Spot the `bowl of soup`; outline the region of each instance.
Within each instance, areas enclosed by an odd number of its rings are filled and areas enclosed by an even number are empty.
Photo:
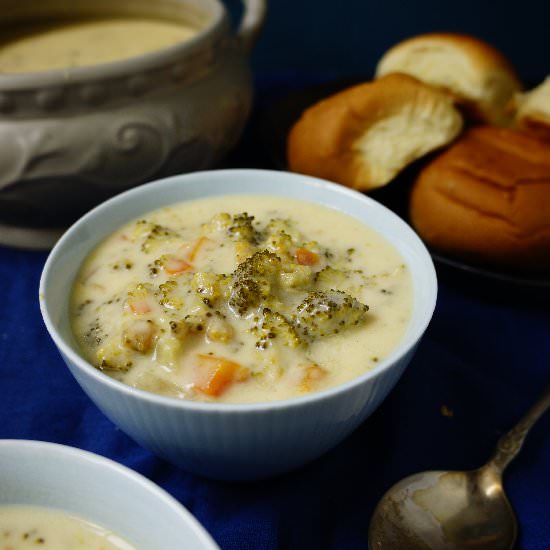
[[[140,444],[180,466],[197,473],[221,479],[256,479],[282,473],[316,458],[342,440],[375,410],[406,368],[434,311],[437,291],[436,275],[429,254],[413,230],[395,214],[368,197],[328,182],[296,174],[258,170],[220,170],[173,177],[136,188],[102,204],[73,225],[52,251],[42,274],[40,293],[41,309],[47,327],[72,374],[102,411]]]
[[[84,550],[148,550],[188,548],[194,550],[216,550],[218,546],[192,515],[177,501],[149,480],[133,471],[101,456],[67,446],[38,441],[20,440],[0,440],[0,548],[14,550],[37,548],[56,550],[80,548]]]
[[[0,0],[2,14],[0,46],[0,146],[3,152],[0,162],[0,243],[32,247],[50,247],[59,235],[59,228],[65,228],[93,206],[120,191],[163,176],[213,167],[237,141],[251,108],[252,90],[248,53],[264,18],[265,0],[246,1],[243,22],[237,32],[232,31],[226,9],[219,0],[93,1],[49,0],[33,4]]]

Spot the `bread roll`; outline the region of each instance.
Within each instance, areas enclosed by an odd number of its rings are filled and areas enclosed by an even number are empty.
[[[492,124],[509,125],[510,117],[506,110],[506,106],[514,94],[522,88],[512,66],[500,52],[485,42],[467,35],[447,33],[439,34],[435,33],[416,36],[399,43],[386,52],[379,62],[376,71],[377,78],[395,72],[407,73],[425,82],[449,91],[465,106],[467,112],[476,118]]]
[[[516,125],[520,128],[541,138],[550,141],[550,75],[543,83],[529,92],[522,94],[517,94],[514,99]]]
[[[422,170],[413,186],[410,205],[410,217],[413,225],[424,240],[433,247],[463,257],[525,270],[546,269],[550,267],[550,144],[519,131],[492,127],[478,127],[470,130],[450,148],[436,158]]]
[[[288,162],[291,170],[332,180],[356,189],[368,190],[387,184],[401,170],[416,159],[431,151],[448,143],[461,131],[462,118],[447,95],[432,88],[407,75],[393,74],[376,81],[351,87],[316,104],[305,111],[290,132],[288,142]]]

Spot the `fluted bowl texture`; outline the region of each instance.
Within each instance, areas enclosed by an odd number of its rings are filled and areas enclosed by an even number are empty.
[[[362,194],[329,182],[302,175],[273,171],[240,169],[208,171],[167,178],[130,190],[107,201],[85,215],[68,230],[51,252],[43,271],[40,286],[40,306],[46,326],[67,365],[82,388],[107,417],[141,445],[167,460],[188,470],[209,477],[228,480],[251,480],[269,477],[291,470],[318,457],[336,445],[362,423],[379,405],[393,387],[410,361],[434,311],[437,292],[436,274],[430,256],[420,239],[408,225],[390,210]],[[69,314],[70,291],[82,262],[100,241],[124,224],[151,210],[181,201],[236,194],[259,194],[303,200],[334,208],[360,220],[381,234],[400,252],[413,280],[413,312],[406,333],[394,351],[373,369],[353,380],[333,388],[301,397],[280,401],[247,404],[201,403],[160,396],[130,387],[103,374],[83,358],[72,332]]]

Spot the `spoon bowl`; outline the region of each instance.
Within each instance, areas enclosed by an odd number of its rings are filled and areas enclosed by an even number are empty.
[[[429,471],[409,476],[392,487],[384,496],[375,510],[377,522],[372,524],[369,536],[371,550],[389,548],[396,549],[421,550],[443,548],[451,550],[482,548],[486,550],[512,549],[517,532],[517,524],[515,515],[503,489],[499,473],[489,467],[470,471]]]
[[[513,429],[501,437],[493,456],[485,466],[472,471],[429,471],[416,474],[403,479],[387,491],[378,504],[372,516],[369,532],[369,550],[510,550],[514,547],[518,530],[517,519],[503,488],[502,473],[510,462],[518,453],[529,430],[550,405],[550,387],[545,392]]]

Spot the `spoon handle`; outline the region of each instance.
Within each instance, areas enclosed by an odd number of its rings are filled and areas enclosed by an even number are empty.
[[[503,435],[499,440],[494,453],[488,464],[491,467],[502,473],[507,466],[520,451],[526,436],[531,428],[545,411],[550,407],[550,386],[547,386],[543,393],[516,425],[508,432]]]

